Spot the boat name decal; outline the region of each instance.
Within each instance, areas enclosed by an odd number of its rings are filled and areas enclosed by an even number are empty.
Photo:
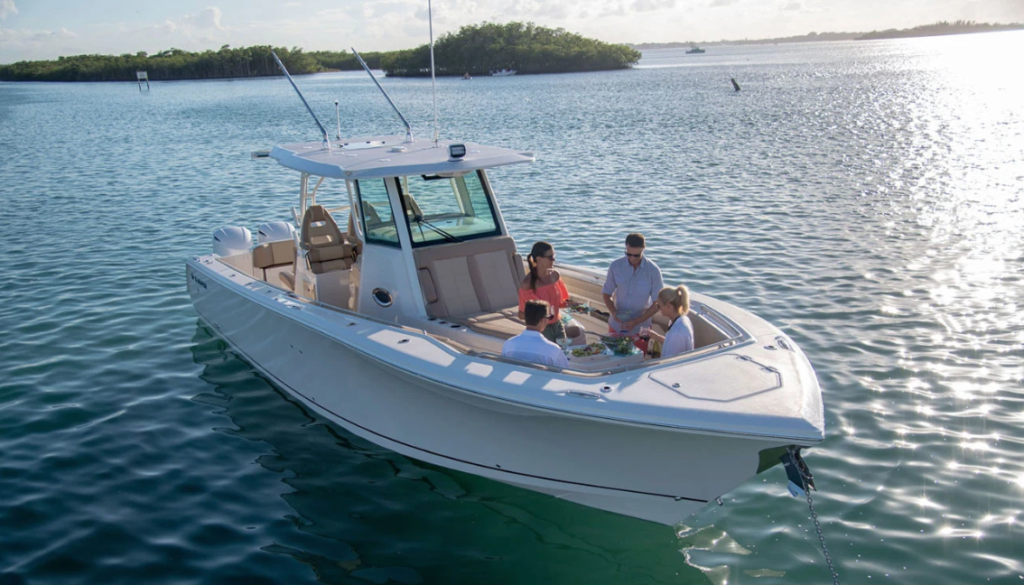
[[[191,275],[191,280],[193,281],[204,289],[204,290],[207,289],[207,285],[203,280],[199,278],[193,273]]]

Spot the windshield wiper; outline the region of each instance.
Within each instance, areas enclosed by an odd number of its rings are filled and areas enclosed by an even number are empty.
[[[430,223],[424,219],[422,215],[417,215],[413,217],[413,221],[420,225],[424,225],[442,236],[446,240],[450,242],[457,243],[462,242],[463,240]]]

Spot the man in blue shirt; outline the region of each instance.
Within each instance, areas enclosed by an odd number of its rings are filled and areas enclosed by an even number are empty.
[[[609,332],[614,333],[638,334],[640,327],[651,327],[651,317],[658,311],[657,296],[664,284],[661,272],[658,266],[644,256],[645,246],[645,237],[638,233],[631,233],[625,239],[625,255],[611,263],[602,292],[605,304],[610,313],[609,324]]]

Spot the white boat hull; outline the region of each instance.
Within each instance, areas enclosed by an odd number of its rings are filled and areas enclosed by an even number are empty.
[[[245,359],[285,391],[332,422],[365,439],[409,457],[548,494],[598,509],[672,525],[757,473],[761,451],[792,443],[782,438],[730,435],[647,424],[636,424],[532,406],[477,393],[439,381],[425,370],[399,368],[366,350],[365,341],[407,332],[357,315],[305,304],[207,257],[188,261],[189,290],[199,317]],[[481,360],[452,352],[453,357],[438,354],[449,368],[479,369]]]

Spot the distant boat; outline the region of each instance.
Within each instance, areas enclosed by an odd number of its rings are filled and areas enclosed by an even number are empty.
[[[706,51],[697,46],[694,46],[685,52],[688,54],[702,54],[706,52]]]
[[[501,70],[497,70],[491,71],[491,76],[509,76],[517,74],[517,70],[511,69],[503,69]]]
[[[472,78],[468,72],[466,72],[462,78],[464,80],[471,80]]]

